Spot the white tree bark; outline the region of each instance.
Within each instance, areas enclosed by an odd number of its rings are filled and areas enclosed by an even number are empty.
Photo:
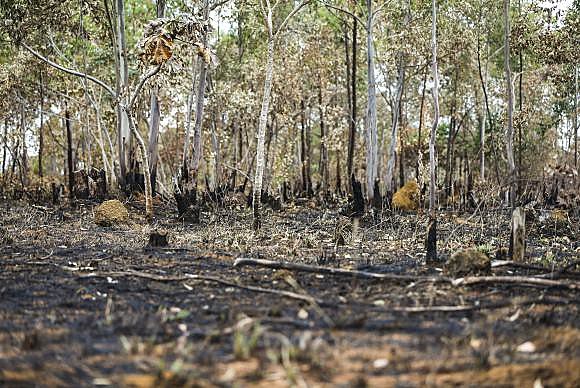
[[[436,242],[437,241],[436,234],[437,217],[436,208],[437,187],[436,164],[437,166],[436,141],[437,130],[440,112],[439,111],[439,101],[438,97],[439,91],[439,82],[437,58],[437,5],[436,0],[432,0],[432,54],[433,94],[433,98],[434,118],[430,133],[429,150],[429,168],[430,172],[429,193],[429,221],[428,234],[426,242],[426,258],[428,262],[433,261],[437,259]]]
[[[121,104],[121,108],[128,118],[128,123],[133,136],[136,138],[141,154],[143,161],[145,192],[146,219],[151,222],[153,218],[153,212],[152,191],[150,171],[150,166],[148,154],[144,139],[139,132],[136,126],[132,111],[136,101],[146,81],[155,75],[160,71],[162,64],[160,64],[153,68],[143,75],[136,87],[127,105]]]
[[[504,45],[504,58],[506,82],[506,89],[508,104],[507,111],[506,148],[509,174],[510,196],[510,204],[513,210],[515,202],[516,188],[516,174],[515,161],[513,147],[513,139],[514,135],[513,130],[513,117],[514,95],[512,80],[512,75],[510,63],[510,45],[509,41],[510,31],[510,17],[509,13],[510,9],[510,0],[504,0],[504,20],[505,24]]]
[[[127,53],[125,29],[125,23],[124,0],[116,0],[116,54],[119,65],[119,73],[118,78],[121,104],[128,105],[128,86],[129,88]],[[128,156],[130,149],[130,141],[131,131],[129,127],[129,119],[125,110],[118,106],[117,110],[118,130],[118,145],[119,159],[121,171],[121,181],[124,185],[126,179]]]
[[[374,68],[374,63],[375,51],[373,37],[373,21],[372,0],[367,0],[367,10],[368,14],[367,23],[367,63],[368,71],[367,88],[368,96],[366,132],[367,134],[366,172],[367,182],[367,198],[370,203],[374,197],[374,184],[377,177],[378,161],[378,141],[377,122],[376,99],[376,82]]]
[[[575,84],[574,91],[575,89],[574,108],[574,164],[577,169],[578,167],[578,128],[579,130],[578,123],[578,106],[579,108],[578,97],[579,92],[578,85],[578,77],[579,69],[577,64],[575,67]]]
[[[159,135],[160,113],[159,99],[158,95],[159,91],[158,86],[154,86],[151,92],[150,111],[149,133],[148,138],[148,154],[151,165],[150,166],[150,173],[153,179],[152,186],[156,185],[155,184],[157,172],[158,150],[158,139]],[[158,19],[164,17],[165,9],[165,0],[157,0],[157,9],[156,15]]]
[[[253,189],[253,207],[254,229],[261,227],[261,195],[264,171],[265,153],[265,136],[269,107],[273,75],[274,55],[274,37],[272,31],[272,9],[268,8],[266,17],[266,21],[268,30],[268,39],[266,71],[266,75],[264,83],[262,103],[260,113],[257,140],[256,165]]]
[[[196,111],[194,127],[193,154],[193,167],[194,179],[197,180],[197,175],[202,155],[202,128],[204,109],[206,84],[208,65],[204,60],[200,60],[199,80],[197,94],[196,107]],[[209,0],[204,0],[204,20],[207,20],[209,15]],[[207,45],[207,30],[204,30],[202,40],[203,46]]]
[[[274,45],[276,36],[293,16],[309,2],[307,0],[297,5],[285,18],[276,31],[274,31],[272,19],[273,10],[280,3],[276,2],[273,7],[269,0],[265,0],[265,4],[261,3],[263,13],[265,18],[266,27],[268,35],[266,71],[263,91],[263,95],[258,128],[256,154],[256,164],[253,188],[252,200],[253,208],[253,226],[255,230],[261,227],[261,195],[263,183],[265,164],[265,135],[267,123],[274,68]]]
[[[400,108],[403,92],[403,88],[405,76],[405,56],[402,50],[399,55],[397,90],[397,94],[395,102],[391,132],[391,140],[389,149],[386,173],[385,177],[386,191],[388,193],[392,193],[393,189],[393,178],[396,160],[396,148],[398,141],[398,130],[397,132]],[[404,19],[404,25],[407,26],[409,19],[410,5],[407,1],[407,8]]]

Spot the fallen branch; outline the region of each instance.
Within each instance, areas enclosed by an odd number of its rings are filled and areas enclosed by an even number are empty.
[[[518,276],[488,276],[476,277],[471,277],[459,278],[452,281],[452,285],[457,286],[464,286],[480,284],[504,284],[527,285],[549,287],[568,288],[566,289],[576,290],[580,289],[580,285],[572,282],[566,282],[542,278]]]
[[[268,289],[259,287],[243,285],[216,277],[193,274],[186,274],[182,276],[164,276],[138,271],[128,270],[126,271],[95,272],[80,274],[79,278],[99,278],[131,276],[141,278],[162,282],[166,282],[196,280],[212,282],[253,292],[273,294],[313,304],[329,305],[328,303],[309,296],[283,290]]]
[[[376,310],[379,311],[414,313],[443,312],[449,313],[458,312],[465,312],[485,310],[496,309],[507,307],[519,307],[537,304],[538,305],[557,305],[580,304],[580,299],[546,298],[529,298],[518,302],[508,300],[491,303],[470,305],[455,305],[427,306],[397,307],[391,307],[384,309]]]
[[[249,266],[258,266],[276,269],[281,269],[323,274],[327,274],[341,276],[347,276],[363,278],[402,281],[412,282],[417,281],[421,281],[449,283],[453,281],[446,277],[436,277],[407,275],[389,274],[375,273],[371,272],[345,269],[303,264],[284,262],[279,262],[263,259],[239,258],[234,261],[234,267]]]

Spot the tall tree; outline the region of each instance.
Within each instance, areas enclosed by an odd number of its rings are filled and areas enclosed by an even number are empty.
[[[405,75],[405,54],[403,50],[401,50],[398,55],[398,62],[397,93],[392,114],[391,135],[391,139],[387,161],[387,167],[385,176],[386,194],[386,198],[390,201],[393,191],[394,173],[396,158],[396,153],[398,138],[398,130],[397,132],[400,110],[401,112],[401,102],[403,94]],[[404,5],[405,11],[404,22],[403,24],[406,28],[410,19],[410,1],[406,0]]]
[[[150,169],[152,192],[154,196],[156,189],[157,165],[158,159],[158,142],[160,118],[159,90],[159,86],[154,86],[151,91],[149,127],[148,146],[148,155],[150,162]],[[157,0],[156,7],[156,14],[157,18],[163,18],[165,13],[166,0]]]
[[[263,92],[257,135],[256,162],[252,197],[253,215],[253,228],[258,230],[261,226],[261,198],[263,181],[265,164],[265,136],[268,117],[271,92],[274,68],[274,50],[275,40],[280,32],[294,15],[308,3],[308,0],[302,2],[296,5],[293,10],[289,13],[279,26],[275,30],[273,24],[273,13],[279,4],[278,0],[272,5],[270,0],[261,0],[260,3],[262,14],[265,20],[267,36],[267,54]]]
[[[367,199],[371,204],[375,196],[380,193],[375,193],[375,183],[377,178],[378,162],[378,143],[377,120],[376,86],[375,69],[375,50],[373,36],[373,27],[375,14],[372,7],[372,0],[366,0],[367,10],[367,22],[366,26],[367,38],[367,104],[366,131],[366,147],[367,145],[366,157]]]
[[[431,43],[432,51],[433,103],[434,112],[433,123],[430,133],[429,150],[429,168],[430,172],[429,195],[429,218],[426,242],[426,259],[428,263],[433,262],[437,260],[437,251],[436,247],[437,241],[437,211],[436,207],[437,189],[437,182],[436,167],[437,163],[436,144],[437,129],[439,120],[439,83],[437,53],[437,4],[436,0],[432,0],[432,30]]]

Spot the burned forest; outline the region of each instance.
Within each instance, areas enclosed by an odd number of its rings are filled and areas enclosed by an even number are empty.
[[[578,146],[580,102],[580,0],[0,0],[0,387],[448,387],[580,387],[580,164]]]

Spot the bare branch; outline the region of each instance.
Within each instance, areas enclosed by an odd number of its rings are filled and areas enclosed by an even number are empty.
[[[343,8],[338,7],[328,3],[323,0],[317,0],[318,2],[327,7],[346,14],[352,17],[357,20],[357,22],[364,26],[366,26],[366,22],[363,21],[357,16],[352,12]]]
[[[288,14],[284,20],[276,30],[273,35],[275,37],[279,34],[281,30],[285,27],[289,20],[305,6],[311,1],[309,0],[305,0],[297,6]]]
[[[183,276],[164,276],[138,271],[129,270],[125,271],[99,272],[94,272],[78,275],[82,278],[92,278],[97,277],[101,278],[112,277],[137,277],[162,282],[183,281],[183,282],[195,280],[212,282],[253,292],[273,294],[309,303],[328,305],[328,303],[309,296],[283,290],[269,289],[252,286],[246,286],[230,281],[216,277],[193,274],[186,274]]]
[[[364,271],[351,270],[339,268],[326,267],[294,263],[272,261],[263,259],[239,258],[234,261],[234,267],[239,266],[259,266],[276,269],[282,269],[324,274],[328,274],[340,276],[348,276],[373,279],[378,279],[398,281],[419,281],[438,282],[451,283],[450,278],[439,277],[418,276],[376,273]]]
[[[131,98],[127,107],[127,109],[131,110],[138,96],[146,81],[150,78],[155,75],[161,70],[163,63],[158,64],[155,68],[150,69],[147,73],[142,76]]]
[[[110,86],[109,86],[102,81],[94,77],[81,72],[76,71],[62,66],[54,62],[43,56],[39,53],[26,44],[27,43],[22,42],[21,44],[23,47],[37,58],[57,69],[72,75],[79,77],[85,78],[97,84],[105,89],[114,99],[117,95]]]

